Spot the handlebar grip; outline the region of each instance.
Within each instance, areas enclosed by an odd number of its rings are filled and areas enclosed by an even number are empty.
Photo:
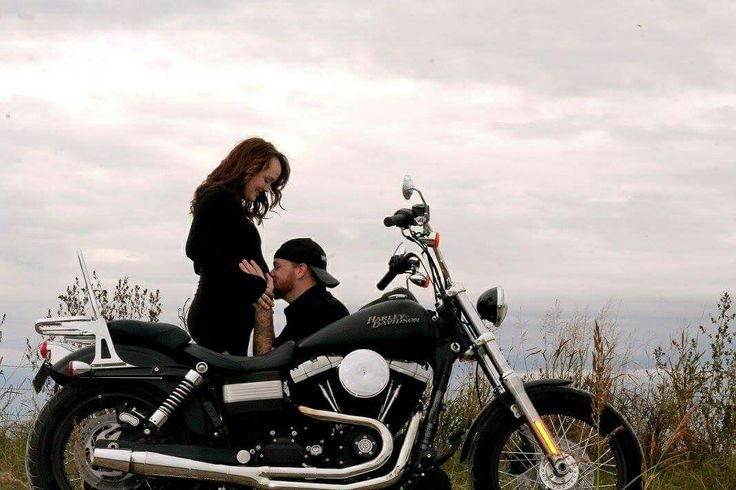
[[[394,269],[390,268],[384,276],[379,281],[376,286],[379,290],[383,291],[394,278],[396,277],[397,273]]]
[[[391,216],[384,218],[384,224],[386,227],[397,226],[404,228],[408,227],[411,223],[414,218],[412,211],[408,209],[399,209]]]
[[[407,267],[407,262],[409,255],[393,255],[389,261],[389,270],[377,284],[377,288],[380,290],[384,290],[389,283],[400,273],[405,271]]]

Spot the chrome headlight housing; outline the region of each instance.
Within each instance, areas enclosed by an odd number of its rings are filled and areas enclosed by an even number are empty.
[[[477,303],[477,310],[481,318],[491,322],[498,328],[505,318],[507,311],[507,307],[504,290],[501,286],[497,286],[486,291],[479,296]]]

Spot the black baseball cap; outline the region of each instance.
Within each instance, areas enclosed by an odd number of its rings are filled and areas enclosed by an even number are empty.
[[[339,285],[339,281],[326,271],[327,268],[326,255],[322,247],[310,238],[296,238],[287,241],[275,252],[274,258],[282,259],[297,263],[304,263],[308,265],[318,280],[328,287],[334,287]]]

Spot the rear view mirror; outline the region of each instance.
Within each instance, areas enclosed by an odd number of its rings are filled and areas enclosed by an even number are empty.
[[[402,189],[402,193],[405,199],[408,200],[410,199],[413,193],[414,189],[414,185],[412,180],[409,175],[405,175],[403,181]]]

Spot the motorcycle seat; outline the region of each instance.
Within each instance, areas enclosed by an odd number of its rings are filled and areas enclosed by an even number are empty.
[[[222,370],[240,374],[261,371],[277,370],[288,365],[292,360],[296,344],[294,341],[288,341],[270,352],[259,356],[250,357],[244,356],[235,356],[216,352],[194,343],[189,343],[182,350],[197,359],[206,362],[212,367]]]
[[[139,321],[135,320],[113,320],[108,322],[108,328],[112,339],[115,344],[125,344],[145,347],[168,352],[177,350],[191,341],[191,338],[185,330],[175,325],[164,323]]]

